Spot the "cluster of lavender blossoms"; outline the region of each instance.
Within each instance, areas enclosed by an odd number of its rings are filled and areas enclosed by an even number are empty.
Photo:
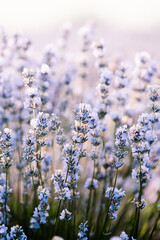
[[[85,222],[80,224],[79,226],[78,239],[87,240],[88,238],[87,239],[88,225],[88,221]]]
[[[160,239],[159,230],[160,205],[159,172],[160,144],[159,146],[160,133],[159,129],[160,123],[160,71],[159,62],[146,52],[136,53],[134,62],[123,57],[112,56],[104,39],[99,39],[96,26],[93,22],[89,22],[78,29],[78,34],[74,34],[75,28],[69,23],[64,24],[59,32],[57,30],[57,40],[45,46],[43,50],[37,53],[28,37],[17,34],[9,35],[0,27],[0,239],[7,240],[45,239],[82,240],[134,240],[142,239],[155,240]]]
[[[146,202],[145,201],[141,199],[142,189],[143,188],[145,187],[147,182],[151,179],[151,175],[150,171],[152,167],[150,160],[151,151],[151,147],[153,144],[157,139],[157,137],[154,130],[154,125],[159,122],[159,108],[155,109],[156,104],[159,105],[158,101],[160,96],[159,87],[156,85],[152,85],[154,86],[149,86],[149,93],[148,91],[149,98],[149,102],[148,104],[150,113],[143,113],[139,116],[138,120],[138,124],[131,127],[130,132],[131,140],[132,144],[131,146],[132,150],[132,154],[135,160],[135,161],[139,163],[139,166],[132,170],[132,178],[136,180],[136,181],[140,183],[140,190],[141,192],[139,196],[139,200],[137,201],[134,200],[135,204],[135,206],[139,208],[140,210],[144,208],[146,204]]]
[[[106,69],[103,70],[100,77],[100,84],[98,86],[98,92],[99,98],[97,106],[97,111],[99,118],[99,119],[103,119],[107,113],[108,111],[107,107],[108,108],[110,104],[110,102],[108,97],[109,95],[109,90],[113,76],[113,75],[112,71],[106,68]]]
[[[123,126],[118,128],[116,134],[115,147],[114,151],[114,155],[113,159],[111,163],[112,167],[116,168],[117,169],[121,167],[124,163],[124,160],[125,156],[128,152],[124,150],[128,147],[129,143],[129,134],[127,128],[127,126],[125,125]]]
[[[4,240],[8,239],[6,240],[13,240],[17,239],[22,240],[27,240],[27,237],[24,232],[21,226],[18,225],[11,227],[9,234],[7,231],[8,229],[8,227],[7,227],[3,224],[4,225],[0,225],[0,239]]]
[[[40,224],[46,224],[47,218],[49,216],[48,211],[50,208],[48,203],[48,199],[50,196],[50,194],[49,189],[45,188],[41,189],[41,187],[39,187],[38,192],[38,198],[40,201],[39,206],[38,204],[38,208],[37,206],[34,211],[33,216],[30,221],[30,228],[33,229],[38,229],[40,228]]]
[[[111,219],[115,219],[117,218],[117,214],[116,211],[118,210],[118,206],[120,206],[121,198],[125,196],[125,192],[120,189],[118,190],[117,188],[109,187],[108,187],[106,191],[105,197],[109,199],[110,201],[109,214],[111,218]]]
[[[38,94],[38,88],[36,87],[34,87],[34,83],[36,82],[35,75],[34,71],[31,69],[24,68],[23,73],[22,73],[24,78],[23,80],[25,85],[26,91],[25,90],[26,95],[26,99],[24,103],[24,107],[29,110],[32,109],[36,109],[41,103],[41,99]]]

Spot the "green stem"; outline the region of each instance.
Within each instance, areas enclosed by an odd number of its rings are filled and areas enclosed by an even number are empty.
[[[62,200],[60,200],[59,203],[56,215],[55,222],[55,223],[52,230],[52,236],[51,237],[55,234],[58,228],[57,223],[56,225],[57,221],[57,220],[60,210]],[[59,219],[58,222],[59,224]]]
[[[75,192],[73,188],[73,235],[75,240],[75,234],[76,220],[76,205]]]
[[[113,189],[111,195],[111,197],[107,207],[107,212],[106,216],[102,230],[101,234],[101,238],[100,239],[104,238],[103,237],[103,233],[106,228],[106,227],[108,220],[109,214],[109,210],[112,200],[112,199],[116,185],[118,174],[118,169],[116,169],[116,173]]]
[[[149,238],[149,240],[151,240],[154,233],[156,229],[158,221],[159,221],[160,217],[160,212],[156,220],[150,235]]]
[[[104,179],[103,190],[101,196],[100,206],[100,210],[98,215],[96,223],[97,223],[96,226],[96,237],[99,229],[99,224],[102,214],[103,208],[102,208],[104,200],[105,191],[106,187],[106,178]]]
[[[89,190],[89,195],[87,203],[86,215],[86,219],[88,219],[89,211],[90,207],[90,203],[92,191],[92,189]]]
[[[8,169],[6,169],[6,180],[5,193],[5,221],[4,222],[6,227],[7,225],[7,188],[8,174]]]
[[[136,208],[135,219],[135,225],[133,233],[133,237],[136,238],[137,238],[138,233],[138,229],[140,216],[140,209]],[[140,164],[140,184],[139,195],[138,200],[141,205],[141,200],[143,188],[142,187],[141,172],[141,161]]]
[[[52,231],[52,237],[55,232],[56,234],[57,229],[58,231],[59,223],[59,219],[58,222],[58,226],[57,224],[57,220],[59,213],[62,200],[60,200],[58,207],[56,216],[55,220],[55,224]],[[68,164],[67,174],[66,175],[65,182],[66,184],[67,180],[68,175],[71,162],[71,156]]]
[[[89,196],[87,204],[86,215],[86,219],[88,219],[88,215],[90,210],[90,203],[92,194],[92,190],[94,189],[90,189]],[[91,187],[93,185],[93,181],[95,172],[95,161],[94,159],[94,163],[93,174],[92,178]]]

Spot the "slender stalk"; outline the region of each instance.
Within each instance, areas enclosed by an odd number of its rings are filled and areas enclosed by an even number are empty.
[[[113,195],[116,185],[118,174],[118,169],[116,169],[116,174],[113,188],[112,195]]]
[[[7,188],[8,174],[8,169],[6,169],[6,180],[5,193],[5,218],[4,222],[7,227]]]
[[[41,169],[41,165],[38,161],[37,163],[38,175],[39,175],[40,183],[40,184],[43,188],[44,186],[42,178]],[[36,117],[36,112],[35,103],[34,101],[33,108],[33,114],[35,120]],[[37,142],[35,142],[36,150],[36,154],[38,151],[38,147]],[[41,146],[40,148],[40,157],[41,155]],[[36,136],[36,132],[35,135],[36,140],[37,140]]]
[[[101,196],[100,206],[100,210],[97,218],[96,225],[96,235],[97,235],[99,227],[99,222],[102,215],[102,207],[104,200],[105,191],[106,187],[106,178],[104,179],[103,190]]]
[[[137,215],[137,209],[138,211],[137,206],[136,208],[133,220],[132,225],[133,226],[130,234],[130,237],[134,235],[133,234],[135,228]]]
[[[40,180],[40,184],[43,188],[44,186],[44,184],[42,178],[41,170],[41,166],[39,162],[37,162],[38,173],[39,175]]]
[[[51,237],[56,233],[57,229],[58,228],[56,222],[57,224],[57,220],[60,210],[62,200],[60,200],[59,203],[57,210],[55,221],[55,223],[53,227]]]
[[[17,184],[18,188],[17,191],[18,189],[17,194],[17,212],[19,212],[19,205],[21,193],[21,180],[22,170],[20,167],[18,174],[18,180]],[[20,150],[19,146],[17,146],[17,150],[19,159],[19,165],[21,162],[21,157]]]
[[[54,163],[53,165],[54,159],[54,144],[55,146],[54,141],[55,141],[54,138],[54,134],[52,132],[52,151],[53,155],[51,156],[53,156],[51,166],[52,172],[54,172]]]
[[[90,210],[90,204],[91,200],[92,192],[93,189],[90,189],[88,201],[87,206],[86,215],[86,219],[88,219],[88,215]],[[93,181],[95,173],[95,160],[93,160],[94,162],[93,172],[91,186],[93,185]],[[95,150],[96,152],[96,149]]]
[[[18,175],[18,186],[17,201],[17,213],[18,217],[19,215],[21,211],[20,212],[21,207],[20,203],[21,195],[21,181],[22,171],[20,168]]]
[[[118,169],[116,169],[116,173],[113,189],[111,194],[111,198],[108,204],[107,208],[107,212],[106,216],[102,230],[100,239],[104,238],[103,237],[103,233],[106,228],[107,222],[108,222],[109,212],[110,205],[112,201],[112,199],[116,185],[118,174]]]
[[[89,212],[90,208],[90,203],[92,191],[92,189],[89,190],[89,195],[87,203],[86,214],[86,219],[88,219]]]
[[[92,215],[90,215],[90,225],[93,226],[92,223],[93,225],[95,211],[96,209],[96,204],[98,191],[95,190],[97,189],[95,189],[93,197],[92,208],[91,207]]]
[[[151,232],[148,240],[151,240],[154,233],[157,227],[157,224],[160,218],[160,212],[156,220],[152,230]]]
[[[75,192],[73,188],[73,235],[75,240],[75,234],[76,220],[76,205]]]
[[[133,233],[133,237],[137,238],[138,233],[138,229],[140,216],[140,209],[136,208],[135,219],[135,225]],[[141,200],[143,188],[142,187],[142,182],[141,177],[140,178],[140,184],[139,195],[138,200],[141,205]],[[140,176],[141,176],[141,161],[140,163]]]
[[[57,225],[57,220],[60,210],[62,200],[60,200],[58,207],[56,216],[55,220],[55,224],[52,231],[52,236],[53,236],[54,232],[55,234],[58,229],[59,225],[59,221],[58,219],[58,223]],[[67,170],[66,179],[65,177],[65,182],[66,184],[67,180],[68,175],[71,162],[71,156],[70,158]]]

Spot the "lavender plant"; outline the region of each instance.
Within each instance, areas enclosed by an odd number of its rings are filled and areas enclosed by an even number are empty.
[[[160,216],[159,161],[160,151],[159,142],[160,134],[159,130],[160,108],[159,62],[146,52],[137,53],[134,63],[124,57],[118,59],[111,56],[106,47],[105,40],[96,41],[98,37],[93,24],[87,24],[80,28],[75,51],[72,45],[74,30],[68,22],[62,28],[57,41],[46,46],[42,52],[38,52],[38,58],[33,46],[30,50],[31,41],[26,37],[19,34],[9,35],[0,30],[0,152],[0,239],[53,239],[57,236],[67,240],[83,239],[88,240],[120,239],[125,240],[160,240],[159,228]]]

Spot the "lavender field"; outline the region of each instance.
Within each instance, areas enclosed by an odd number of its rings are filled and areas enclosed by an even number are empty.
[[[128,53],[120,57],[114,54],[107,48],[105,31],[98,31],[95,23],[90,21],[79,27],[73,25],[69,22],[62,24],[57,35],[52,43],[48,43],[37,51],[36,44],[26,35],[8,32],[1,28],[0,33],[0,240],[24,240],[29,239],[64,240],[160,240],[160,234],[160,101],[160,64],[158,55],[142,50],[135,51],[133,56],[129,49],[124,50]]]

